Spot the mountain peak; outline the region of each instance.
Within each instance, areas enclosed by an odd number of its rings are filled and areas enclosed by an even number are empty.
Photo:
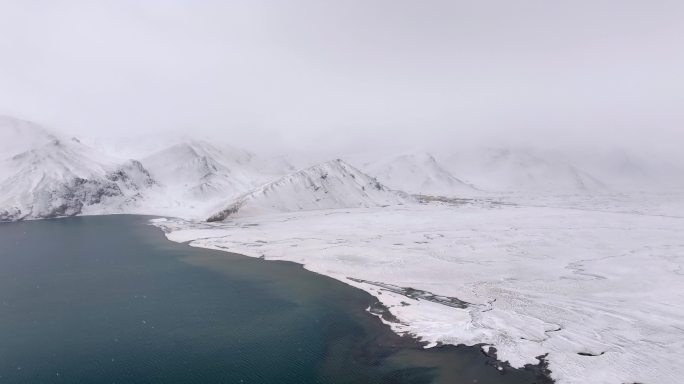
[[[401,154],[368,165],[365,169],[368,173],[376,177],[382,182],[391,187],[404,190],[410,193],[432,195],[451,196],[470,195],[477,191],[473,186],[462,181],[454,176],[441,165],[431,153],[421,151]]]
[[[0,154],[4,157],[8,158],[31,149],[48,144],[54,140],[58,140],[57,136],[47,130],[41,126],[32,122],[15,118],[8,116],[0,116]]]
[[[255,189],[233,201],[224,209],[209,217],[207,221],[220,221],[232,216],[247,216],[265,213],[270,213],[339,208],[353,208],[403,204],[412,200],[407,194],[386,188],[373,177],[369,176],[340,159],[334,159],[293,173]]]

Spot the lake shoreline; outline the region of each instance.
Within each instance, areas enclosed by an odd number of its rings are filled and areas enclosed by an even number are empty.
[[[457,383],[508,384],[551,383],[543,360],[539,365],[516,369],[497,360],[493,351],[483,352],[482,346],[442,345],[426,349],[425,343],[410,335],[398,335],[369,307],[377,308],[378,298],[363,290],[290,261],[271,261],[169,241],[163,231],[149,223],[154,216],[128,215],[104,215],[0,224],[0,301],[9,310],[0,319],[0,355],[0,379],[9,383],[55,383],[108,381],[186,383],[218,382],[297,383],[347,383],[428,384]]]
[[[163,227],[155,223],[155,219],[150,219],[150,225],[160,229],[168,240],[194,248],[209,249],[229,255],[251,259],[256,259],[265,263],[282,263],[295,265],[308,273],[344,284],[365,295],[369,298],[365,304],[357,307],[369,320],[377,322],[378,343],[374,345],[367,345],[368,352],[373,351],[366,356],[360,356],[368,362],[377,363],[378,356],[389,353],[388,349],[393,353],[401,349],[407,349],[415,351],[423,351],[430,350],[437,354],[442,353],[446,354],[467,355],[474,360],[473,355],[479,357],[481,365],[490,367],[503,377],[520,373],[528,374],[534,379],[529,383],[542,384],[554,384],[545,356],[538,356],[538,364],[527,364],[520,368],[513,367],[507,362],[498,360],[495,348],[480,344],[471,346],[460,344],[456,345],[442,344],[431,346],[416,335],[408,333],[401,334],[394,331],[389,324],[397,321],[379,299],[368,292],[350,283],[354,278],[340,279],[307,269],[304,264],[289,260],[273,260],[263,257],[257,258],[223,249],[205,247],[196,244],[192,244],[194,240],[179,242],[169,239]],[[436,379],[435,383],[452,383],[459,378],[452,376],[454,372],[448,372],[446,377],[442,380]],[[167,219],[160,216],[158,219]]]

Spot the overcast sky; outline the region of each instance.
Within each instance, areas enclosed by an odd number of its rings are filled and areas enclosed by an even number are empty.
[[[625,145],[675,146],[684,141],[684,0],[465,1],[337,0],[286,1],[106,0],[65,1],[0,0],[0,112],[36,121],[78,135],[102,136],[165,132],[183,132],[217,136],[248,147],[329,148],[370,147],[379,143],[392,146],[447,145],[496,138],[525,143],[613,143]]]

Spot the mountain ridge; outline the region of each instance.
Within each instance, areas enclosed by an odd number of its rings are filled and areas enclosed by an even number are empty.
[[[282,177],[255,189],[238,198],[223,209],[208,217],[206,221],[221,221],[236,215],[252,215],[266,213],[285,212],[320,209],[365,207],[398,204],[402,204],[412,201],[411,197],[403,192],[390,190],[375,179],[340,159],[335,159],[306,168]]]
[[[430,152],[412,152],[393,156],[377,161],[365,164],[363,170],[367,173],[374,176],[384,184],[413,194],[438,195],[451,197],[476,194],[479,190],[474,186],[463,181],[444,168]]]

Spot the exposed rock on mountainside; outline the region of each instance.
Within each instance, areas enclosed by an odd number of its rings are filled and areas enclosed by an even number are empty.
[[[5,151],[12,156],[0,160],[0,220],[7,221],[34,218],[48,218],[81,214],[85,207],[103,204],[109,207],[122,207],[139,198],[141,191],[155,184],[149,174],[139,162],[132,160],[120,165],[114,160],[97,153],[75,139],[66,140],[44,130],[34,124],[5,118],[0,121],[5,134],[18,138],[17,147]]]

